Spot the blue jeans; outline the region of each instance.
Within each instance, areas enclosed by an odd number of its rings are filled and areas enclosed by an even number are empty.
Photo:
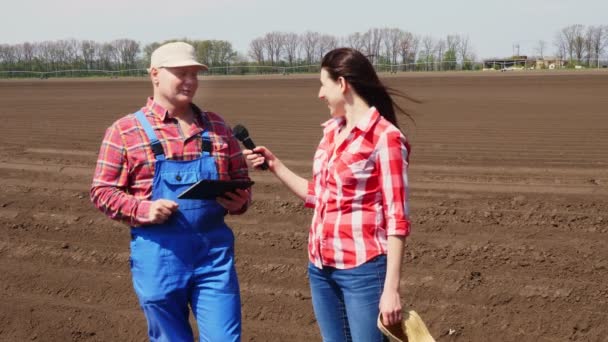
[[[384,337],[378,329],[376,324],[379,313],[379,303],[385,280],[387,263],[385,255],[381,255],[357,267],[350,269],[338,269],[331,267],[318,268],[309,262],[308,271],[314,311],[321,333],[324,342],[342,342],[346,341],[363,342],[383,341]]]

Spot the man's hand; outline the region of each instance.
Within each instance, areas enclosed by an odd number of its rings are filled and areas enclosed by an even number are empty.
[[[153,201],[151,205],[150,204],[149,217],[150,223],[155,224],[165,223],[172,213],[176,211],[178,207],[177,203],[170,200],[162,199],[158,199],[160,200]]]
[[[223,197],[216,198],[216,201],[223,207],[228,210],[229,213],[237,212],[242,209],[249,200],[249,192],[245,190],[240,189],[236,189],[236,192],[229,192],[225,193]]]

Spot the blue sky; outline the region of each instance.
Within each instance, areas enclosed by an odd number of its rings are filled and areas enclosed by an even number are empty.
[[[273,0],[184,0],[180,1],[136,0],[107,0],[103,1],[71,0],[7,0],[2,6],[3,15],[0,21],[0,43],[17,43],[71,38],[94,40],[100,42],[121,38],[131,38],[144,44],[167,39],[187,37],[193,39],[221,39],[230,41],[239,52],[247,54],[249,41],[268,32],[277,31],[302,33],[308,30],[341,36],[375,27],[397,27],[422,36],[429,35],[440,38],[452,33],[468,35],[474,51],[479,58],[512,55],[514,44],[519,44],[521,54],[533,54],[538,41],[545,40],[550,54],[554,51],[553,43],[556,32],[566,26],[574,24],[591,25],[608,25],[608,0],[589,0],[582,2],[570,0],[499,1],[485,0],[443,1],[396,1],[380,0],[370,1],[312,0],[296,2]]]

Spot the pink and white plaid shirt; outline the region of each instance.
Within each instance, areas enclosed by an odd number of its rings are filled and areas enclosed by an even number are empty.
[[[381,116],[373,106],[334,153],[335,140],[345,123],[344,118],[334,118],[324,123],[324,134],[314,156],[313,179],[309,184],[306,206],[314,208],[314,214],[310,228],[308,249],[310,261],[318,267],[329,266],[341,269],[346,269],[358,266],[379,255],[387,253],[387,236],[392,235],[405,236],[409,235],[410,225],[408,214],[408,183],[407,170],[409,159],[409,144],[401,131]]]

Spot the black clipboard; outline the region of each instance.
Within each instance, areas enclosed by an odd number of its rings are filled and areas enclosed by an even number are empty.
[[[246,189],[251,187],[254,183],[253,181],[241,180],[209,180],[208,179],[199,181],[178,195],[178,199],[199,199],[214,200],[218,197],[222,197],[226,192],[233,192],[237,189]]]

